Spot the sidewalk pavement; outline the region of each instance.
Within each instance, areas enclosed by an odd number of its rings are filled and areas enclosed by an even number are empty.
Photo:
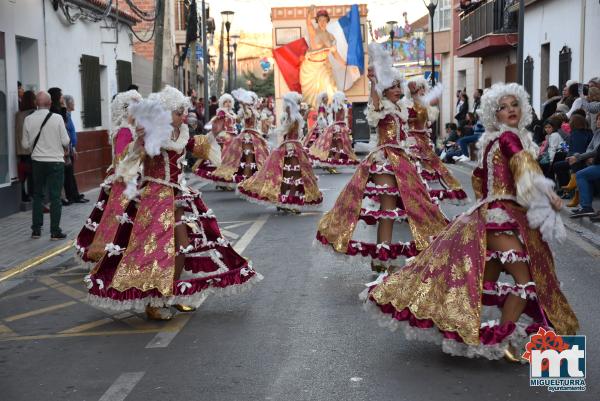
[[[57,255],[70,253],[74,255],[73,241],[76,237],[93,209],[99,195],[100,187],[85,192],[85,196],[91,202],[81,204],[77,203],[62,207],[61,221],[60,225],[63,231],[67,236],[66,240],[51,241],[49,230],[49,214],[44,214],[44,224],[41,239],[31,239],[31,230],[32,218],[30,210],[13,214],[0,219],[0,284],[4,281],[22,271],[39,264]],[[188,183],[196,188],[200,188],[203,184],[192,176],[188,178]]]
[[[51,241],[49,229],[50,223],[48,214],[44,214],[44,225],[42,231],[42,237],[38,239],[31,239],[31,230],[32,216],[30,210],[13,214],[0,219],[0,278],[7,271],[32,263],[36,259],[45,255],[50,255],[66,248],[73,242],[93,208],[99,194],[99,187],[85,193],[85,197],[91,202],[81,204],[77,203],[62,207],[61,226],[62,230],[67,234],[67,240]]]

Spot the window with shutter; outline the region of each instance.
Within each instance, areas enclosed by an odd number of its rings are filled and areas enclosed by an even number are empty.
[[[524,67],[523,84],[527,92],[532,96],[533,86],[533,80],[534,62],[533,58],[529,55],[524,61]]]
[[[572,53],[570,47],[565,46],[560,50],[559,57],[559,88],[563,88],[568,80],[571,78],[571,69]]]
[[[81,74],[83,104],[82,115],[84,128],[97,127],[102,125],[101,110],[100,72],[99,58],[94,56],[82,55],[80,68]]]
[[[122,60],[117,60],[117,68],[116,70],[117,76],[118,92],[126,91],[128,87],[132,84],[131,62],[126,61]]]

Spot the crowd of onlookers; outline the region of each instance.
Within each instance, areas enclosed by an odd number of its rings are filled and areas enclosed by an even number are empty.
[[[547,88],[547,101],[542,105],[541,116],[534,128],[534,139],[540,146],[538,161],[545,175],[556,182],[558,193],[565,199],[570,200],[567,206],[575,208],[571,211],[571,218],[590,216],[593,221],[600,221],[600,216],[597,215],[592,206],[593,194],[600,189],[600,78],[593,78],[586,85],[572,80],[568,81],[561,92],[555,85]]]
[[[43,212],[50,212],[51,228],[50,226],[51,239],[63,239],[67,237],[60,229],[61,206],[67,206],[73,203],[85,203],[89,201],[79,191],[75,177],[74,168],[77,158],[77,132],[70,113],[76,109],[73,97],[62,93],[61,89],[57,87],[36,93],[24,90],[22,84],[18,82],[18,111],[15,117],[15,141],[18,160],[18,174],[22,189],[21,196],[23,202],[32,202],[33,217],[32,238],[40,238],[43,222]]]
[[[457,98],[455,119],[456,123],[449,123],[445,125],[446,134],[440,154],[443,161],[447,163],[452,163],[456,161],[466,161],[473,157],[470,150],[471,144],[475,144],[483,133],[484,129],[478,117],[477,111],[480,107],[481,97],[484,91],[478,88],[473,94],[473,101],[471,105],[466,90],[461,90],[457,91]]]
[[[600,215],[591,207],[594,194],[600,192],[600,78],[593,78],[586,85],[570,79],[561,90],[555,86],[548,86],[546,96],[547,100],[541,106],[541,120],[533,110],[533,121],[528,128],[533,134],[533,139],[539,147],[538,161],[544,175],[555,182],[558,194],[567,201],[567,206],[572,208],[571,217],[576,218],[588,216],[594,221],[600,221]],[[446,135],[439,153],[445,163],[463,162],[476,157],[470,153],[474,148],[470,144],[475,144],[484,130],[476,115],[483,90],[477,90],[474,94],[473,105],[469,107],[469,99],[464,90],[457,93],[455,123],[446,123]]]

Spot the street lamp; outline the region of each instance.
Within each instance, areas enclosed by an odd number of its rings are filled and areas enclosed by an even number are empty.
[[[233,49],[234,59],[233,69],[234,73],[234,85],[237,89],[237,52],[238,42],[240,38],[240,35],[236,34],[231,36]]]
[[[417,47],[416,51],[417,55],[417,65],[421,66],[420,65],[420,46],[424,38],[425,34],[425,32],[421,29],[414,31],[414,37],[416,38],[417,42]]]
[[[389,27],[389,31],[391,47],[391,54],[393,58],[394,35],[395,37],[395,28],[397,24],[397,21],[391,20],[386,23]]]
[[[234,12],[232,11],[222,11],[221,13],[222,17],[225,22],[225,25],[227,37],[227,63],[228,71],[227,88],[227,92],[231,92],[231,58],[230,37],[231,19],[233,18]]]
[[[211,29],[208,28],[209,23],[208,18],[206,4],[205,0],[202,0],[201,7],[202,16],[201,17],[202,38],[203,58],[203,74],[204,78],[203,91],[204,103],[205,103],[203,120],[205,125],[209,120],[209,110],[208,106],[209,90],[209,72],[208,63],[210,55],[208,50],[207,37],[208,34],[212,34],[214,31],[214,23]],[[210,32],[212,28],[212,32]]]
[[[435,36],[434,27],[434,18],[436,9],[438,5],[438,0],[423,0],[423,2],[427,8],[429,12],[431,23],[431,62],[432,66],[431,77],[431,82],[432,88],[435,84],[435,59],[434,34]]]

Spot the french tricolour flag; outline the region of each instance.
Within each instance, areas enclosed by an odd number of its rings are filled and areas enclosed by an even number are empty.
[[[335,61],[330,54],[330,58],[337,86],[339,89],[343,88],[348,91],[364,72],[364,52],[359,10],[358,5],[354,4],[347,14],[335,21],[332,20],[328,25],[328,31],[335,37],[337,49],[340,55],[346,59],[347,67],[345,68]]]
[[[346,59],[347,67],[345,68],[341,65],[330,55],[331,64],[338,89],[349,90],[364,72],[364,57],[363,42],[358,5],[352,5],[349,12],[344,16],[335,21],[330,21],[327,28],[330,33],[334,35],[338,52],[342,57]],[[302,60],[308,48],[307,39],[301,38],[273,50],[273,54],[282,75],[289,89],[301,93],[301,86],[299,80],[299,71]]]

